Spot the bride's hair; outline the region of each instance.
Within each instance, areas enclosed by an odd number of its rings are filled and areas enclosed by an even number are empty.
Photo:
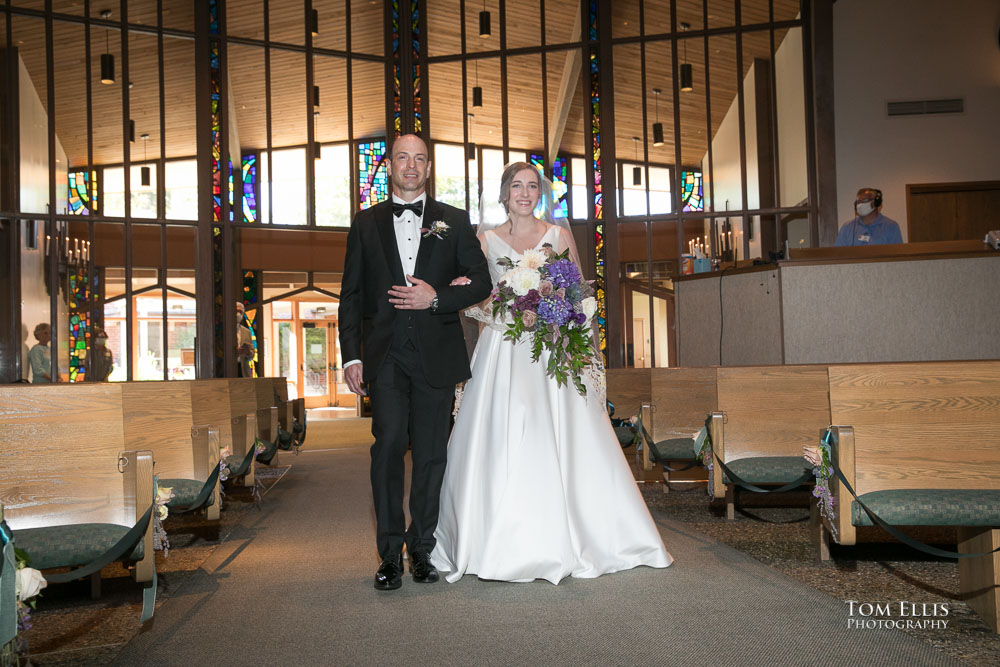
[[[502,173],[499,191],[498,203],[502,206],[506,215],[510,194],[510,189],[515,176],[523,170],[530,170],[536,177],[539,190],[539,199],[543,204],[542,219],[549,223],[553,222],[551,213],[552,203],[552,187],[547,178],[544,178],[537,167],[529,162],[518,161],[508,164]]]

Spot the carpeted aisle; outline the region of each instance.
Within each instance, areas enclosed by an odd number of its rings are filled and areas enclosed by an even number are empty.
[[[511,584],[479,581],[468,577],[456,584],[417,585],[406,575],[401,590],[383,594],[372,589],[372,576],[377,566],[368,474],[367,447],[304,451],[288,474],[266,495],[264,512],[251,514],[204,564],[201,571],[159,609],[150,628],[134,638],[117,658],[115,665],[251,665],[274,664],[329,665],[380,664],[435,665],[505,664],[740,665],[956,664],[927,645],[895,630],[849,630],[846,605],[781,575],[759,562],[659,517],[664,540],[677,562],[666,570],[639,569],[591,580],[566,580],[557,587],[547,583]]]

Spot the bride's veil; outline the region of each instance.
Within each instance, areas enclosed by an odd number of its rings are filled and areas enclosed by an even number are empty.
[[[540,187],[540,199],[534,213],[537,218],[544,221],[564,228],[570,232],[569,222],[564,219],[555,219],[553,214],[556,204],[553,184],[544,174],[542,170],[527,162],[512,162],[504,166],[504,172],[513,165],[518,164],[536,168],[539,177]],[[478,232],[494,229],[504,224],[508,218],[507,210],[500,200],[498,187],[496,191],[484,188],[479,204],[479,219]]]

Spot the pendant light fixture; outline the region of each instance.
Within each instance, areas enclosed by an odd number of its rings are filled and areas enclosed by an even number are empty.
[[[322,106],[320,104],[320,87],[317,85],[313,85],[313,106],[316,107]]]
[[[144,187],[149,187],[151,182],[151,171],[149,166],[145,165],[141,167],[141,185]],[[144,162],[147,158],[147,150],[149,135],[144,133],[140,136],[144,143]]]
[[[313,144],[314,160],[321,160],[321,145],[318,141],[314,141]]]
[[[680,90],[684,92],[689,92],[693,90],[693,68],[691,64],[687,62],[686,53],[686,47],[687,41],[685,38],[684,43],[684,61],[680,67]],[[680,25],[682,32],[686,32],[690,29],[690,25],[683,21]]]
[[[114,56],[110,53],[109,44],[109,29],[106,27],[106,50],[101,56],[101,83],[109,85],[114,83],[115,76],[114,75]],[[101,19],[109,20],[111,16],[111,10],[104,10],[100,12]]]
[[[468,141],[466,155],[468,160],[473,160],[477,159],[477,150],[473,138],[473,123],[475,116],[471,112],[468,115]]]
[[[134,120],[130,119],[129,124],[129,139],[130,143],[135,143],[135,124]]]
[[[486,10],[486,2],[484,0],[483,5],[483,9],[479,14],[479,36],[482,38],[489,38],[491,35],[491,17],[490,12]]]
[[[633,166],[633,186],[642,186],[642,167],[638,166]],[[635,161],[638,162],[638,146],[640,141],[640,137],[633,137],[635,149]]]
[[[315,37],[319,35],[319,25],[318,10],[312,8],[310,18],[310,27],[312,36]]]
[[[483,92],[478,83],[478,59],[475,63],[475,85],[473,89],[473,107],[483,107]]]
[[[653,91],[656,107],[656,113],[655,117],[656,119],[653,125],[653,145],[657,147],[664,145],[663,125],[658,120],[658,97],[661,92],[659,88],[654,88]]]

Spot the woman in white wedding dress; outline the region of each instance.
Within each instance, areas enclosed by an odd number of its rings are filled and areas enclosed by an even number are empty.
[[[544,579],[555,584],[567,576],[590,578],[639,566],[666,567],[672,562],[640,494],[605,411],[603,391],[589,379],[587,397],[581,396],[571,384],[560,386],[546,375],[547,350],[537,363],[532,360],[528,334],[516,344],[504,339],[504,326],[493,323],[482,330],[472,361],[472,377],[467,383],[451,437],[432,562],[452,583],[469,573],[481,579],[520,582]],[[510,218],[496,229],[479,232],[494,284],[506,270],[496,263],[501,256],[517,261],[525,250],[550,244],[557,253],[569,248],[572,260],[579,262],[570,230],[539,220],[532,215],[542,191],[542,179],[534,166],[521,162],[505,168],[501,184],[501,200]]]

